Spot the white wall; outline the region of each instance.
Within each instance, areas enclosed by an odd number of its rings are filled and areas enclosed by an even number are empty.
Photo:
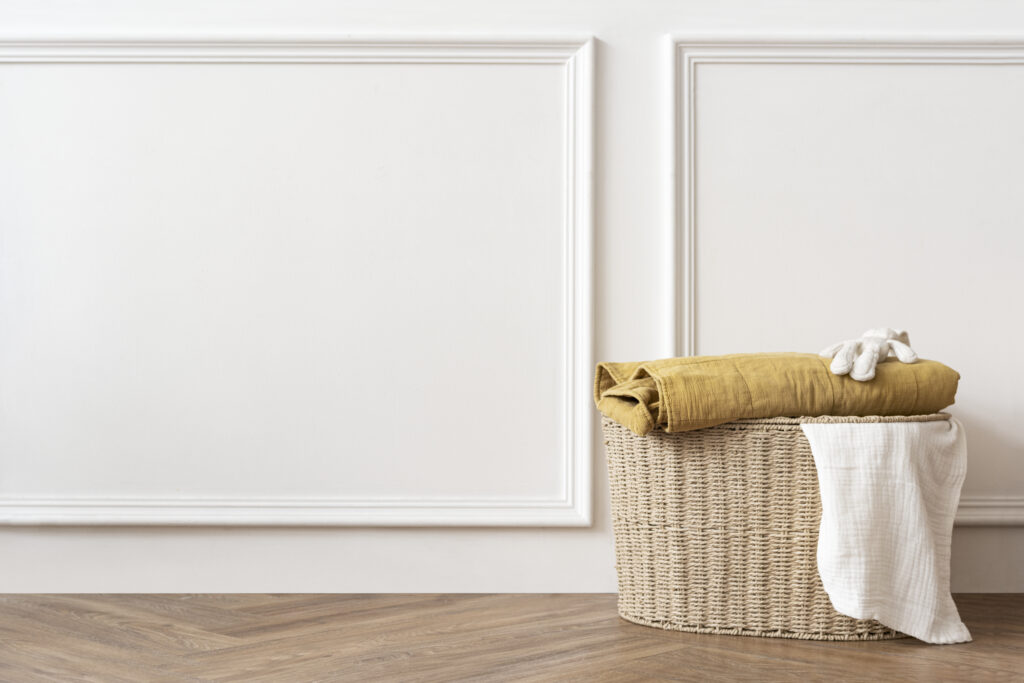
[[[1008,311],[1024,280],[1014,265],[1024,246],[1017,232],[1024,66],[972,64],[706,64],[689,93],[674,76],[667,34],[850,36],[857,40],[930,32],[954,41],[980,33],[1024,33],[1024,7],[972,3],[755,2],[289,2],[37,3],[19,0],[0,5],[1,37],[334,36],[335,46],[192,48],[142,46],[120,65],[110,47],[72,64],[25,63],[65,47],[8,47],[21,61],[0,64],[0,321],[5,329],[0,347],[0,485],[6,518],[19,522],[74,518],[110,526],[7,526],[0,528],[0,591],[611,591],[615,582],[602,454],[589,425],[586,366],[594,358],[629,359],[664,356],[691,339],[698,352],[816,348],[878,324],[907,326],[921,354],[949,362],[965,376],[955,411],[967,423],[972,457],[967,488],[975,517],[1019,522],[1024,486],[1019,400],[1006,387],[1021,371],[994,360],[1021,326]],[[1024,590],[1024,526],[962,527],[954,535],[953,581],[956,591]],[[686,131],[671,125],[675,86],[696,111],[693,169],[673,145]],[[593,231],[587,209],[589,35],[595,38]],[[424,407],[402,429],[387,385],[404,377]],[[495,375],[493,432],[479,427],[491,415],[467,388]],[[496,375],[498,357],[545,377],[535,393],[523,371]],[[675,260],[669,228],[696,248]],[[592,298],[585,267],[592,233],[595,278]],[[405,526],[271,526],[267,523],[394,524]],[[689,224],[674,212],[673,198],[696,208]],[[352,48],[359,35],[404,41]],[[512,39],[468,49],[464,37]],[[858,264],[875,262],[868,281],[857,280]],[[162,520],[205,526],[117,525]],[[409,48],[410,34],[431,44]],[[988,356],[972,353],[981,336]]]

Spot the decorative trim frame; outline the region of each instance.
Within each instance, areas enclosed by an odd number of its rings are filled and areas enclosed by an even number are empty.
[[[974,495],[961,498],[955,522],[957,526],[1024,526],[1024,496],[1008,496]]]
[[[696,79],[698,67],[703,64],[829,64],[928,65],[1024,65],[1024,39],[999,37],[942,37],[938,36],[892,37],[841,36],[825,37],[669,35],[668,45],[670,53],[668,134],[671,141],[668,175],[669,213],[671,217],[666,230],[666,251],[669,255],[667,319],[671,321],[665,343],[667,356],[696,355],[696,181]],[[979,496],[962,497],[955,524],[964,526],[1024,525],[1024,496]]]
[[[565,425],[561,446],[564,486],[559,498],[391,498],[387,497],[287,498],[263,497],[230,498],[82,497],[46,498],[0,497],[0,525],[190,525],[389,526],[589,526],[592,522],[593,409],[588,398],[591,390],[593,289],[592,220],[594,45],[591,37],[548,37],[474,38],[338,37],[303,35],[263,37],[214,36],[203,38],[155,37],[67,39],[0,39],[0,63],[107,63],[397,64],[499,64],[554,65],[563,67],[564,143],[562,151],[564,192],[563,238],[564,268],[562,279],[563,406]]]

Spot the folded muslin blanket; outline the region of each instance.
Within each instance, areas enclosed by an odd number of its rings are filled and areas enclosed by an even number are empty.
[[[954,643],[972,640],[950,595],[949,569],[952,526],[966,469],[966,445],[962,425],[953,418],[926,422],[807,424],[801,426],[809,441],[818,474],[822,507],[817,556],[818,569],[825,589],[837,611],[854,618],[871,619],[929,643]]]
[[[600,363],[597,368],[594,397],[600,412],[641,436],[660,424],[669,432],[699,429],[743,418],[837,415],[854,416],[918,415],[935,413],[953,403],[960,374],[939,362],[923,360],[908,365],[891,360],[878,364],[875,379],[863,383],[829,372],[829,359],[813,354],[789,353],[766,353],[676,358],[640,363]]]

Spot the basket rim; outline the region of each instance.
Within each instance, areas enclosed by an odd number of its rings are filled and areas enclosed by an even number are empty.
[[[746,426],[787,427],[797,427],[803,424],[856,424],[901,423],[947,421],[953,418],[951,414],[943,412],[938,413],[906,416],[837,416],[833,415],[792,417],[790,416],[763,418],[743,418],[725,422],[699,429],[667,432],[664,425],[656,425],[651,433],[676,434],[690,433],[704,429],[727,428],[734,428]],[[628,428],[607,416],[602,416],[602,423],[609,426],[618,425],[628,430]]]

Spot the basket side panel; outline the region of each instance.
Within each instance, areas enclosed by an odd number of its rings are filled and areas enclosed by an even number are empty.
[[[822,586],[816,565],[816,548],[821,509],[818,485],[810,448],[798,423],[786,425],[732,423],[698,431],[669,434],[659,430],[640,438],[607,418],[603,424],[608,460],[621,615],[629,620],[669,629],[825,639],[876,639],[900,636],[875,621],[856,620],[835,612]]]

